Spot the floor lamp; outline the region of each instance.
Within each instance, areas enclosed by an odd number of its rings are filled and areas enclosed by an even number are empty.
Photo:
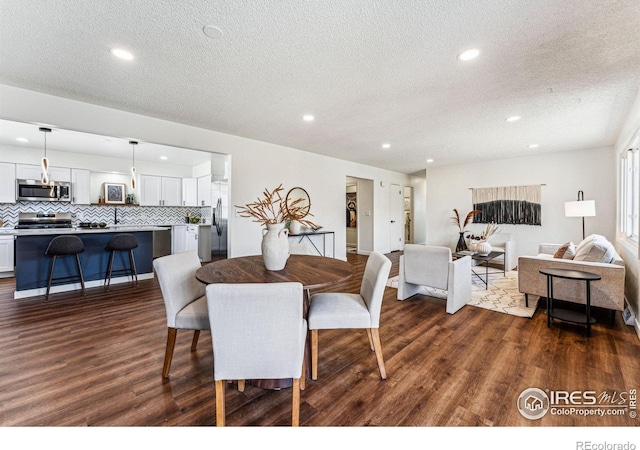
[[[583,191],[579,190],[578,193],[578,197],[577,201],[566,202],[564,203],[565,213],[566,217],[582,217],[582,222],[583,240],[585,237],[585,228],[584,217],[591,217],[596,216],[595,205],[595,200],[584,200],[584,196]]]

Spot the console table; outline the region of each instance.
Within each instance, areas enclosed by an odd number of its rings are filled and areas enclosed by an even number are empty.
[[[296,241],[300,244],[304,239],[308,240],[315,250],[320,256],[328,256],[335,258],[335,232],[331,231],[311,231],[307,232],[303,232],[296,234],[289,234],[289,238],[300,238]],[[332,255],[326,255],[326,236],[331,234],[332,246]],[[322,252],[318,246],[311,238],[313,236],[322,236]]]
[[[587,336],[591,336],[591,324],[596,322],[591,316],[590,305],[590,282],[600,280],[601,276],[593,273],[580,271],[550,268],[538,271],[547,277],[547,324],[550,328],[552,318],[574,323],[582,324],[586,325],[586,332]],[[586,282],[586,309],[584,314],[576,311],[561,309],[553,309],[553,278],[559,278]]]

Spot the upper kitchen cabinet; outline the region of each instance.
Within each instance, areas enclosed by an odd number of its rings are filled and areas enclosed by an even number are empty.
[[[91,171],[84,169],[71,169],[72,197],[72,204],[90,204],[91,202],[90,196],[91,186]]]
[[[182,206],[198,206],[198,184],[196,178],[182,178]]]
[[[37,165],[23,164],[16,164],[16,170],[15,175],[17,179],[37,180],[42,179],[42,171],[41,166]],[[69,168],[57,167],[49,167],[49,180],[54,181],[71,182],[71,172]]]
[[[197,206],[211,206],[212,196],[212,175],[206,175],[197,178]]]
[[[182,206],[181,182],[181,178],[166,177],[162,177],[146,175],[140,175],[140,204],[146,206]]]
[[[0,163],[0,203],[16,203],[16,187],[15,164],[9,163]]]

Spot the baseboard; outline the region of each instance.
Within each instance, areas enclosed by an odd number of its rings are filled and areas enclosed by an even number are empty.
[[[14,300],[45,295],[46,293],[46,287],[32,289],[19,291],[14,291]],[[81,285],[78,281],[77,283],[73,283],[55,286],[51,287],[50,292],[51,294],[55,293],[81,290]],[[131,282],[132,278],[129,276],[112,277],[110,284],[112,285]],[[85,282],[85,289],[96,287],[104,286],[105,284],[104,280],[94,280]],[[143,274],[138,274],[138,280],[150,279],[154,278],[154,272]]]

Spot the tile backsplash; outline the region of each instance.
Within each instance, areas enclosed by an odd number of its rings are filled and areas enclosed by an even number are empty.
[[[50,213],[55,212],[68,212],[72,213],[75,227],[81,222],[105,222],[109,225],[114,224],[116,210],[119,223],[125,225],[168,225],[185,223],[185,214],[189,213],[190,217],[202,217],[207,223],[211,223],[212,207],[170,207],[148,206],[112,205],[76,205],[68,203],[54,202],[17,202],[15,203],[0,203],[0,220],[4,221],[4,226],[14,228],[18,223],[18,213],[23,212]]]

